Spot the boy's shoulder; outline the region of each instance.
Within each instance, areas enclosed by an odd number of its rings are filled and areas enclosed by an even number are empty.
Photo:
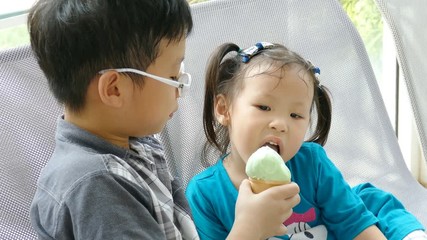
[[[90,184],[91,179],[98,178],[106,178],[116,181],[122,181],[135,182],[133,167],[125,160],[131,158],[131,151],[116,146],[108,142],[101,138],[83,130],[61,119],[58,122],[55,143],[55,149],[50,159],[41,172],[38,183],[39,187],[44,189],[56,195],[56,199],[63,199],[70,190],[85,184]],[[159,141],[153,137],[137,138],[134,141],[139,143],[148,149],[150,154],[161,153],[161,145]]]
[[[111,173],[108,169],[110,164],[113,160],[113,156],[109,157],[85,146],[73,143],[59,142],[57,139],[56,147],[51,157],[46,165],[42,170],[38,182],[38,187],[47,191],[57,200],[61,201],[67,198],[67,195],[71,193],[73,189],[77,189],[91,183],[92,179],[101,177],[110,178]]]

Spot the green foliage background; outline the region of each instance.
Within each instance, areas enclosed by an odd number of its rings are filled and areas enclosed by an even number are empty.
[[[209,0],[188,0],[189,4],[197,3],[201,2],[205,2]]]
[[[0,49],[10,48],[13,47],[29,43],[29,37],[26,25],[24,24],[23,24],[18,26],[4,29],[0,30]]]
[[[364,43],[371,62],[378,79],[381,75],[380,71],[382,64],[383,42],[383,21],[380,13],[374,1],[375,0],[340,0],[343,7],[358,30]]]

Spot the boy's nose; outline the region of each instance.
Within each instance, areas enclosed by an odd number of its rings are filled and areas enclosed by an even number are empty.
[[[175,94],[176,98],[180,98],[181,97],[180,94],[179,88],[175,88],[175,92],[176,96]]]

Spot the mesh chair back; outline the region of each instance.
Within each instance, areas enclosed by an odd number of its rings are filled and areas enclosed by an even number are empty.
[[[29,221],[29,206],[34,195],[36,182],[40,171],[49,158],[53,150],[56,120],[62,111],[48,90],[47,82],[34,58],[29,46],[25,46],[2,51],[0,55],[0,110],[1,114],[0,127],[1,136],[0,141],[0,239],[37,239]]]

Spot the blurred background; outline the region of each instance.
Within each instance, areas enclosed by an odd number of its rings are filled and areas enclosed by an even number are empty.
[[[384,21],[378,9],[374,0],[336,0],[339,1],[358,30],[365,45],[391,121],[398,139],[407,166],[410,170],[415,178],[422,184],[427,187],[427,171],[426,162],[422,152],[420,142],[404,80],[398,65],[396,57],[396,51],[390,30]],[[0,5],[0,50],[30,43],[26,23],[26,12],[36,0],[1,0]],[[187,0],[191,4],[196,4],[209,0]]]

